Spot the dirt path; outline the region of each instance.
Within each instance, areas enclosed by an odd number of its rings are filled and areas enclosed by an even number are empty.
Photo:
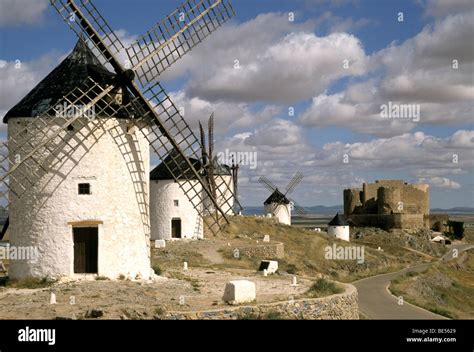
[[[224,259],[221,254],[215,246],[206,246],[206,247],[202,249],[201,254],[203,255],[204,259],[212,263],[213,264],[222,264],[224,263]]]

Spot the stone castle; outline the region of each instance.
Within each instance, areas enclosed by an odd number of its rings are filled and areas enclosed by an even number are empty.
[[[383,229],[400,228],[430,228],[429,187],[427,184],[409,184],[401,180],[378,180],[373,183],[364,183],[361,188],[344,189],[344,214],[351,221],[353,225],[362,227],[367,226],[385,228]],[[432,218],[432,222],[437,219]]]

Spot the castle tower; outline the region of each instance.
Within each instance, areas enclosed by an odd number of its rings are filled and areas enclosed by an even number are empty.
[[[66,277],[79,278],[97,275],[115,278],[121,275],[132,278],[149,278],[150,272],[148,190],[149,158],[149,143],[135,127],[136,123],[127,116],[82,116],[65,130],[52,123],[43,125],[49,119],[43,116],[59,100],[91,77],[103,87],[115,76],[103,67],[84,43],[79,41],[72,53],[24,98],[5,115],[3,122],[8,124],[10,161],[28,154],[28,141],[34,145],[47,135],[59,130],[62,142],[45,164],[45,168],[33,176],[26,162],[20,165],[13,173],[9,198],[14,198],[20,189],[24,177],[36,177],[34,184],[24,191],[23,195],[12,203],[9,210],[9,227],[10,245],[17,247],[35,247],[39,256],[33,260],[11,260],[8,276],[14,280],[29,277]],[[118,98],[115,103],[120,106],[121,102]]]
[[[400,190],[399,188],[387,187],[379,187],[377,190],[377,214],[383,214],[404,213],[404,208],[402,200],[401,202]]]
[[[356,207],[361,205],[360,199],[361,191],[360,189],[344,189],[343,193],[344,215],[347,217],[353,213]]]

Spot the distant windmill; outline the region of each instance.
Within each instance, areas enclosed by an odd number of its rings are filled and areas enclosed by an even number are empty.
[[[243,209],[237,198],[237,186],[238,178],[237,174],[238,168],[233,162],[231,167],[219,163],[217,158],[214,154],[214,113],[212,113],[208,121],[208,148],[206,148],[206,135],[202,123],[199,122],[201,149],[201,159],[202,163],[203,177],[209,188],[213,197],[222,208],[225,213],[237,213]]]
[[[233,181],[233,190],[235,203],[234,204],[234,211],[236,214],[240,214],[243,209],[243,208],[238,199],[238,172],[240,167],[238,163],[232,157],[232,166],[231,166]]]
[[[291,213],[293,209],[298,213],[303,215],[306,214],[306,210],[302,207],[296,204],[289,196],[300,182],[303,178],[303,174],[301,172],[297,172],[290,181],[287,186],[283,194],[266,176],[261,176],[258,181],[272,193],[264,202],[264,211],[266,215],[270,214],[278,219],[280,223],[291,225]]]

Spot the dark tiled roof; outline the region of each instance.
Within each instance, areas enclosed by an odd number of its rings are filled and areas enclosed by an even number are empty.
[[[289,204],[290,202],[283,193],[282,193],[277,189],[265,200],[264,205],[275,203],[280,204]]]
[[[340,215],[338,212],[335,217],[327,224],[330,226],[349,226],[349,224],[347,220],[344,215]]]
[[[12,117],[33,117],[38,116],[44,113],[61,99],[75,88],[80,86],[90,77],[100,84],[110,84],[116,76],[102,66],[93,53],[84,42],[80,39],[71,53],[49,74],[3,117],[3,122],[7,123],[8,119]]]
[[[169,154],[164,160],[164,161],[154,168],[150,173],[150,180],[168,180],[173,179],[172,174],[168,169],[165,164],[172,168],[174,175],[179,173],[177,164],[182,165],[180,168],[186,169],[187,167],[183,158],[179,156],[174,157],[175,162]],[[215,163],[214,175],[228,176],[232,175],[231,169],[228,165],[222,164]],[[192,164],[197,171],[201,170],[202,164],[200,160],[193,158],[189,158]],[[179,179],[184,179],[186,178],[191,179],[195,178],[191,170],[187,170],[185,174],[186,177],[181,176]]]
[[[232,174],[231,168],[227,165],[223,164],[220,164],[216,162],[215,163],[214,173],[217,175],[226,176],[231,176]]]
[[[180,174],[179,169],[186,169],[187,165],[184,158],[177,156],[173,158],[177,161],[174,161],[170,154],[163,161],[150,172],[150,180],[169,180],[174,179],[171,172],[168,168],[172,168],[171,169],[175,175]],[[201,168],[201,162],[194,158],[188,158],[191,162],[195,169],[199,171]],[[191,170],[187,170],[187,172],[178,179],[193,179],[195,178]]]

